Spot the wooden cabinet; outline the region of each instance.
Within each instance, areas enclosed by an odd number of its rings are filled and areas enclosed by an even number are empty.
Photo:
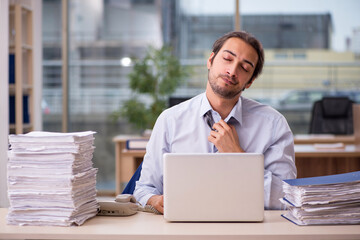
[[[9,13],[9,48],[9,95],[10,127],[10,133],[14,133],[18,134],[31,131],[33,128],[34,97],[33,96],[33,12],[31,8],[20,4],[10,5]]]

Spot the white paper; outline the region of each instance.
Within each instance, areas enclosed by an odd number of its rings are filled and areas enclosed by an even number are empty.
[[[81,225],[88,219],[96,215],[98,210],[99,206],[96,200],[96,179],[97,169],[93,168],[92,158],[95,147],[93,145],[94,141],[93,132],[66,133],[32,132],[27,134],[17,135],[9,135],[9,142],[11,147],[8,153],[8,195],[10,206],[7,218],[8,224],[17,225],[62,226]]]
[[[284,198],[279,200],[287,206],[288,212],[282,216],[296,224],[301,225],[337,224],[360,224],[360,182],[359,177],[355,177],[353,180],[341,182],[324,184],[320,182],[316,184],[316,178],[313,185],[301,185],[297,184],[291,185],[284,181],[283,184]],[[348,174],[353,174],[357,176],[357,172]],[[300,183],[303,179],[297,179]],[[334,176],[342,176],[340,175],[331,175]]]

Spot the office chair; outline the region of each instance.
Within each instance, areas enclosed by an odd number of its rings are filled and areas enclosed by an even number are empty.
[[[142,161],[141,163],[130,180],[123,191],[122,194],[133,194],[136,184],[136,182],[140,177],[142,166]]]
[[[191,98],[192,97],[169,97],[169,99],[168,103],[169,107],[171,107],[183,102]]]
[[[325,97],[320,100],[316,101],[313,105],[309,133],[312,134],[325,134],[348,135],[353,134],[353,116],[352,107],[353,101],[346,97]]]

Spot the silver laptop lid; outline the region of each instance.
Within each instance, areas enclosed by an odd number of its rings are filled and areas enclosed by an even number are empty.
[[[264,158],[262,154],[252,153],[193,153],[191,154],[167,153],[163,155],[164,165],[164,218],[169,221],[262,221],[264,214]]]

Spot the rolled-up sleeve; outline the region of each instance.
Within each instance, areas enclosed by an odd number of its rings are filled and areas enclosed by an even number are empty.
[[[163,166],[162,157],[164,152],[169,152],[167,141],[166,132],[167,134],[164,115],[162,113],[157,120],[154,127],[150,138],[146,148],[146,153],[144,157],[140,179],[136,182],[136,186],[134,191],[134,195],[137,200],[141,205],[145,206],[149,198],[154,195],[163,195]]]

